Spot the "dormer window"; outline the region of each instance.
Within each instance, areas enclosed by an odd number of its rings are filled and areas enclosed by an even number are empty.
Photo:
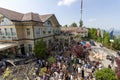
[[[52,25],[51,21],[47,20],[49,21],[47,21],[43,24],[48,27],[51,27]]]

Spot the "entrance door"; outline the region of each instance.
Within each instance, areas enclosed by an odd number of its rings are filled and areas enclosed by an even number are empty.
[[[22,55],[26,55],[25,54],[24,44],[21,44],[20,47],[21,47],[21,51]]]

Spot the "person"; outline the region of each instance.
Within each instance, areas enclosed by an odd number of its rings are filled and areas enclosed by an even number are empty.
[[[95,69],[94,65],[93,67],[92,65],[92,73],[94,73]]]
[[[29,53],[27,52],[26,56],[29,57]]]
[[[114,63],[114,59],[111,59],[111,61],[112,67]]]
[[[82,68],[81,73],[83,80],[84,78],[84,68]]]
[[[67,74],[66,73],[65,80],[70,80],[70,76],[71,75]]]
[[[111,68],[111,65],[109,63],[108,68],[112,69]]]
[[[81,72],[81,68],[79,64],[78,69],[78,74],[82,73]]]

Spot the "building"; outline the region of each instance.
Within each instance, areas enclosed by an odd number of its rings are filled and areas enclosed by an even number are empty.
[[[0,8],[0,45],[5,47],[0,47],[0,51],[6,50],[10,51],[11,50],[14,52],[12,53],[17,53],[25,55],[27,53],[33,53],[34,48],[36,41],[40,40],[42,37],[44,41],[45,42],[47,47],[54,41],[56,34],[58,34],[60,31],[60,25],[57,19],[54,14],[50,14],[40,15],[36,13],[31,12],[29,13],[24,14],[22,13],[17,12],[2,8]],[[7,46],[4,46],[5,45]]]
[[[61,31],[64,32],[69,32],[74,35],[77,36],[75,35],[79,35],[81,37],[88,37],[88,29],[84,27],[61,27]]]
[[[61,27],[61,35],[59,37],[60,39],[58,40],[61,40],[65,42],[69,42],[69,43],[74,39],[76,39],[76,36],[83,37],[88,37],[88,29],[84,27]],[[78,39],[79,39],[79,38],[78,37]]]

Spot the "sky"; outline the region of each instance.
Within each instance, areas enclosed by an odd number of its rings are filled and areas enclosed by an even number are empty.
[[[0,7],[5,8],[22,13],[26,13],[31,12],[38,13],[42,15],[43,14],[55,14],[58,20],[61,25],[69,25],[75,22],[78,24],[79,24],[80,18],[80,0],[0,0]],[[119,30],[120,30],[120,0],[83,0],[83,23],[85,27],[92,27],[104,29],[109,31],[110,29]]]

